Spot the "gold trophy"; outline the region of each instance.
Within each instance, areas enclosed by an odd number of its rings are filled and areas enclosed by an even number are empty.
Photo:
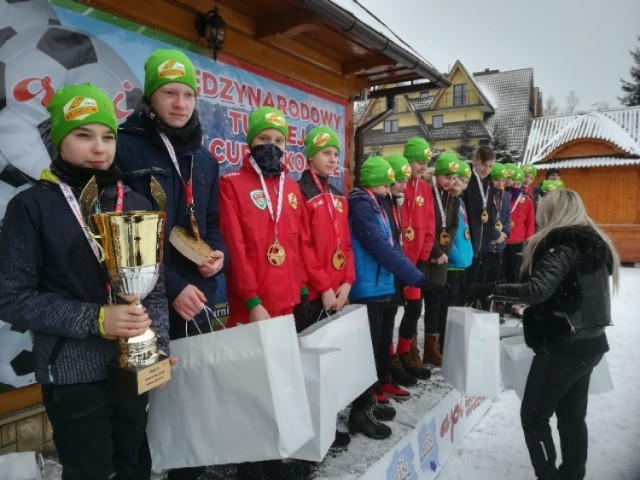
[[[159,211],[131,211],[100,213],[92,213],[94,205],[98,197],[98,188],[94,176],[83,189],[80,199],[81,209],[92,237],[96,240],[102,255],[102,261],[110,278],[112,291],[129,304],[141,306],[141,302],[154,288],[157,282],[162,261],[166,204],[166,197],[158,182],[152,177],[151,186],[152,194],[160,209]],[[143,334],[135,337],[119,339],[120,352],[119,365],[109,365],[109,378],[118,388],[137,394],[141,394],[168,381],[171,377],[169,358],[158,352],[156,332],[150,327]],[[92,223],[98,232],[93,232]]]

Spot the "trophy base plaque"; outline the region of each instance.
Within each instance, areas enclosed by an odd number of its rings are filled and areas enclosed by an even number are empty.
[[[171,369],[169,357],[160,354],[158,362],[145,367],[122,367],[118,365],[108,365],[108,373],[109,381],[113,387],[120,391],[124,391],[136,395],[142,394],[170,380],[171,378]]]

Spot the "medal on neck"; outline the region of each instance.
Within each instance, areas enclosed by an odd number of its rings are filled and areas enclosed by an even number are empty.
[[[503,225],[501,221],[499,220],[497,220],[495,224],[495,228],[498,232],[502,232],[503,228]]]
[[[451,238],[450,234],[446,230],[446,211],[443,206],[441,197],[438,191],[435,176],[432,179],[433,186],[439,213],[440,213],[442,228],[438,238],[439,244],[442,246],[446,246],[451,242]]]
[[[344,268],[346,261],[346,256],[340,247],[341,243],[337,221],[337,215],[335,209],[335,199],[329,188],[327,178],[327,187],[323,188],[315,171],[311,168],[309,168],[310,173],[315,184],[318,189],[323,196],[331,219],[336,239],[336,248],[331,259],[331,263],[334,269],[339,270]]]
[[[450,244],[451,240],[451,238],[450,234],[443,229],[440,233],[439,236],[439,243],[441,246],[445,246]]]
[[[488,222],[489,218],[489,215],[487,211],[487,205],[489,193],[489,186],[487,185],[486,191],[483,191],[482,186],[482,181],[476,171],[474,170],[474,174],[478,182],[478,186],[482,200],[483,200],[482,204],[483,210],[481,216],[481,221],[484,223]]]
[[[418,179],[413,179],[414,188],[413,195],[413,200],[411,203],[411,207],[409,210],[407,221],[408,225],[404,230],[403,235],[405,240],[410,242],[414,240],[415,236],[415,232],[411,225],[412,222],[413,212],[418,194],[417,190],[418,188]]]
[[[284,182],[285,176],[284,172],[280,172],[279,185],[277,193],[277,210],[274,216],[273,207],[268,189],[262,173],[253,158],[249,157],[250,164],[258,175],[265,197],[270,217],[274,224],[274,234],[275,238],[273,243],[268,248],[266,254],[269,264],[275,267],[280,267],[285,263],[286,257],[286,252],[284,247],[279,243],[278,238],[277,226],[281,215],[284,192]]]
[[[406,241],[412,241],[415,237],[415,233],[414,229],[410,226],[407,226],[404,231],[404,237]]]

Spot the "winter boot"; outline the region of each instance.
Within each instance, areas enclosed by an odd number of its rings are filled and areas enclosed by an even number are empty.
[[[420,358],[419,352],[417,348],[417,335],[412,340],[411,347],[408,353],[403,355],[399,355],[399,359],[404,369],[417,378],[425,380],[430,378],[431,374],[430,370],[426,368]]]
[[[405,386],[414,386],[417,382],[417,378],[411,373],[404,368],[397,354],[391,357],[390,372],[391,376],[394,381],[400,385]]]
[[[377,403],[374,398],[374,404],[373,413],[378,420],[383,421],[390,421],[394,419],[396,415],[396,409],[390,405],[382,405]]]
[[[389,404],[390,402],[388,396],[382,391],[380,382],[378,381],[377,380],[371,390],[372,395],[374,396],[378,404],[384,405],[385,404]]]
[[[413,336],[413,341],[411,347],[410,353],[411,363],[416,366],[420,369],[425,369],[428,373],[428,379],[431,375],[431,373],[423,362],[418,348],[417,334]]]
[[[375,404],[373,401],[372,403],[363,409],[351,410],[348,422],[349,428],[351,432],[359,432],[372,439],[385,439],[391,435],[391,428],[379,421],[374,414]]]
[[[344,432],[339,430],[336,430],[335,438],[333,444],[332,442],[331,448],[335,449],[344,448],[348,446],[350,442],[350,436],[348,432]]]
[[[423,359],[424,363],[428,363],[438,367],[442,365],[442,355],[440,350],[439,339],[439,334],[436,333],[432,334],[425,333],[424,357]]]

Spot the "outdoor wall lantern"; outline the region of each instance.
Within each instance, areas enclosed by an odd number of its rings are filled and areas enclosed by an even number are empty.
[[[221,50],[225,40],[226,32],[226,24],[219,14],[216,6],[215,8],[205,14],[199,13],[196,18],[195,24],[197,31],[200,36],[205,38],[210,49],[214,60],[217,60],[218,52]]]

